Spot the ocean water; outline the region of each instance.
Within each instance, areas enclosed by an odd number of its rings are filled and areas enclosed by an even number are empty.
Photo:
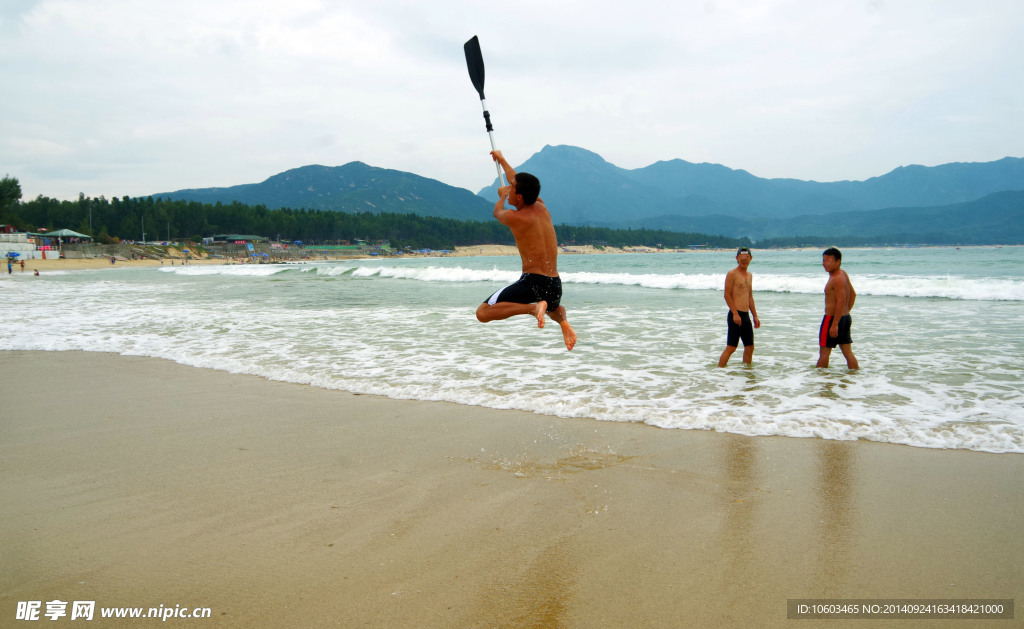
[[[853,347],[862,369],[850,372],[837,348],[830,369],[815,369],[825,281],[819,250],[753,252],[754,296],[760,320],[753,366],[743,366],[739,349],[726,369],[715,366],[725,343],[724,275],[736,265],[731,251],[608,255],[562,255],[559,261],[569,318],[580,337],[576,350],[567,353],[556,323],[539,330],[531,316],[481,324],[473,316],[478,303],[519,276],[519,257],[381,259],[284,265],[119,268],[0,276],[0,300],[7,315],[0,331],[0,349],[101,351],[164,358],[191,365],[334,389],[406,399],[434,400],[595,420],[641,423],[659,427],[844,440],[861,439],[922,447],[1024,453],[1024,247],[985,248],[849,249],[843,263],[858,294],[853,314]]]

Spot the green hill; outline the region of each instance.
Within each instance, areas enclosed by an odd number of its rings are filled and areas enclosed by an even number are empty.
[[[485,220],[491,216],[493,204],[467,190],[455,187],[410,173],[374,167],[358,161],[335,167],[312,165],[289,170],[273,176],[260,183],[220,188],[189,189],[150,195],[156,198],[196,201],[206,203],[228,203],[237,202],[250,205],[264,205],[270,209],[286,208],[327,210],[331,211],[412,214],[462,220]]]

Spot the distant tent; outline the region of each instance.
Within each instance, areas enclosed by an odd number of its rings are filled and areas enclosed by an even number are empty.
[[[64,238],[75,237],[89,239],[93,237],[83,234],[67,229],[62,229],[39,234],[48,237],[57,237]]]

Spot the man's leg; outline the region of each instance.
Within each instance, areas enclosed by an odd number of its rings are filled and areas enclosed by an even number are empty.
[[[727,328],[727,342],[726,347],[720,357],[718,365],[721,368],[726,367],[731,357],[739,345],[742,334],[742,314],[741,317],[741,324],[736,324],[733,318],[733,314],[730,310],[726,316]]]
[[[546,302],[536,303],[535,291],[532,285],[537,281],[528,274],[524,273],[517,281],[501,289],[492,295],[479,306],[476,312],[477,319],[481,322],[487,322],[506,319],[517,315],[530,314],[536,317],[538,321],[538,327],[544,328],[544,311],[547,306]]]
[[[512,302],[498,302],[492,305],[485,302],[478,307],[476,314],[477,319],[481,322],[488,322],[496,320],[503,320],[517,315],[526,314],[536,314],[537,304],[523,304]]]
[[[847,362],[848,367],[851,369],[859,369],[859,364],[856,358],[853,353],[851,344],[844,344],[839,346],[841,351]]]
[[[745,345],[743,355],[743,363],[748,364],[748,365],[752,363],[752,357],[754,350],[754,345]]]
[[[831,352],[831,348],[827,346],[832,318],[832,315],[825,315],[819,329],[819,345],[820,349],[819,356],[816,367],[821,368],[828,368],[829,362]]]
[[[573,349],[577,341],[577,336],[574,330],[569,323],[567,319],[567,312],[564,306],[559,306],[557,309],[547,314],[551,319],[559,324],[562,331],[566,347],[570,351]],[[546,302],[542,302],[544,306],[546,309]],[[541,317],[543,317],[543,311],[541,311]]]

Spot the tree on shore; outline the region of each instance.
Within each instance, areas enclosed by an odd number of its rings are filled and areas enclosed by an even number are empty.
[[[324,244],[342,241],[389,241],[394,249],[427,248],[439,250],[483,244],[514,244],[510,233],[496,221],[467,221],[409,214],[283,209],[271,210],[263,205],[209,203],[148,197],[92,198],[81,195],[74,201],[62,201],[41,196],[14,206],[20,221],[34,229],[44,227],[48,229],[69,228],[94,236],[98,242],[141,239],[144,225],[148,240],[184,240],[224,233],[253,234],[288,241],[298,240],[308,244]],[[732,247],[751,244],[745,239],[643,229],[633,230],[557,225],[556,230],[561,243],[573,245],[604,243],[615,247],[646,246],[681,248],[697,243],[711,246]]]
[[[19,229],[23,229],[23,222],[17,215],[15,211],[22,197],[22,192],[19,180],[6,175],[0,181],[0,224],[11,224]]]

